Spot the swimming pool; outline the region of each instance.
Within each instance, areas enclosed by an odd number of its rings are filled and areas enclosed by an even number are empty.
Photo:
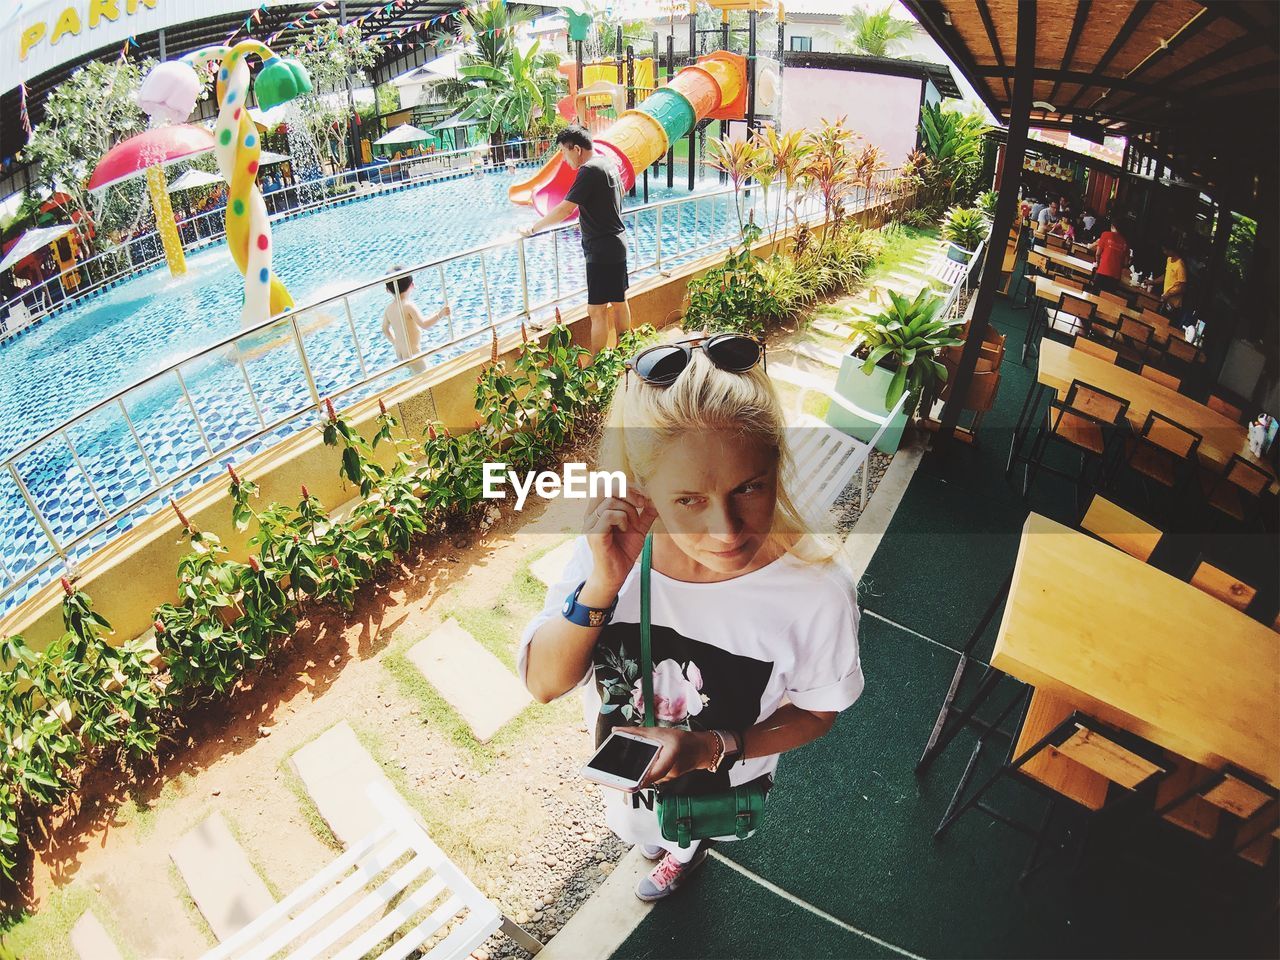
[[[60,543],[66,544],[232,443],[249,437],[308,402],[310,392],[294,345],[276,338],[258,350],[227,349],[183,366],[181,382],[169,374],[129,392],[120,404],[105,407],[22,456],[0,479],[0,592],[50,559],[49,536],[25,501],[28,496]],[[224,245],[220,243],[188,257],[189,273],[180,279],[156,269],[72,306],[0,348],[0,458],[87,409],[239,330],[242,281]],[[511,205],[505,195],[514,175],[504,171],[437,182],[322,209],[275,225],[275,265],[301,307],[380,277],[395,264],[422,263],[495,241],[534,219],[530,210]],[[451,330],[442,323],[424,336],[424,348],[473,333],[471,342],[454,343],[432,358],[435,363],[471,348],[488,332],[488,317],[513,315],[521,309],[520,266],[514,246],[483,257],[473,256],[419,274],[417,300],[428,313],[447,300],[453,311]],[[350,316],[332,306],[298,313],[308,361],[320,395],[334,393],[396,362],[390,345],[379,332],[388,297],[379,285],[349,298]],[[531,302],[547,302],[584,284],[576,230],[555,239],[545,234],[526,243],[525,269]],[[737,233],[731,201],[704,203],[701,214],[661,221],[664,266],[679,262],[680,253]],[[651,210],[628,221],[635,265],[653,260],[659,225]],[[152,500],[68,551],[72,560],[82,558],[156,508]],[[302,427],[298,420],[266,435],[236,454],[241,459]],[[2,612],[57,572],[56,563],[0,602]],[[216,463],[181,482],[175,496],[206,481],[221,467]],[[650,202],[689,196],[688,190],[654,185]],[[407,375],[402,370],[363,392],[374,392]],[[708,178],[694,192],[703,194],[720,186]],[[258,408],[243,384],[252,382]]]

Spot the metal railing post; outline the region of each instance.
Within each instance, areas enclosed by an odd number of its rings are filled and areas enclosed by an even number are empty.
[[[31,514],[53,547],[56,554],[65,561],[66,554],[63,547],[51,528],[33,499],[26,485],[18,473],[14,464],[11,461],[8,465],[8,470],[15,483]]]
[[[104,516],[109,516],[109,512],[94,483],[83,463],[76,447],[65,426],[60,432],[70,452],[77,467],[80,471],[94,499]]]
[[[297,317],[295,313],[289,317],[290,325],[308,387],[315,406],[318,410],[322,405],[322,401],[314,379],[297,322]]]
[[[192,413],[197,430],[204,445],[210,457],[214,457],[214,451],[204,429],[180,368],[179,366],[174,371],[182,393]]]
[[[662,267],[662,238],[663,216],[663,206],[658,206],[656,213],[655,256],[655,268],[656,272],[661,273]]]
[[[352,337],[352,343],[355,350],[358,363],[362,376],[368,380],[368,372],[363,352],[360,346],[358,334],[354,322],[348,297],[342,296],[348,326]]]
[[[156,485],[159,486],[161,482],[149,455],[146,450],[137,431],[132,419],[123,401],[123,396],[117,399],[117,404],[128,428],[142,456],[147,469]]]
[[[525,238],[522,236],[517,239],[518,263],[519,277],[522,296],[523,316],[530,317],[530,297],[528,283],[525,243]]]
[[[441,290],[442,304],[445,307],[450,307],[445,273],[442,263],[437,268],[439,281]],[[451,308],[447,316],[448,326],[451,340],[456,338],[455,322]]]
[[[556,302],[560,301],[562,297],[561,289],[560,258],[558,248],[558,241],[559,231],[553,231],[552,235],[554,264],[555,298]]]
[[[237,343],[231,346],[235,352],[237,362],[243,377],[251,403],[261,427],[265,430],[266,422],[252,386],[251,380],[242,354]]]
[[[486,258],[484,251],[481,251],[480,255],[484,298],[486,314],[486,318],[490,325],[494,323],[493,318]]]

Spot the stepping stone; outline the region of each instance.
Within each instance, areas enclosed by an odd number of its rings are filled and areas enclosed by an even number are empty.
[[[320,814],[336,838],[346,846],[361,839],[381,822],[366,793],[369,784],[379,782],[394,793],[394,788],[376,761],[360,743],[348,723],[342,721],[292,755],[290,762]]]
[[[822,318],[814,318],[810,325],[812,330],[837,339],[844,340],[851,336],[853,332],[852,328],[840,323]]]
[[[576,538],[572,538],[559,546],[549,551],[530,565],[530,571],[533,576],[549,588],[560,580],[575,549]]]
[[[835,351],[805,343],[792,345],[791,350],[794,354],[827,366],[839,369],[842,362],[842,355]]]
[[[926,278],[921,277],[909,276],[900,272],[894,272],[887,275],[886,279],[895,285],[896,292],[903,293],[905,292],[913,294],[928,283]]]
[[[522,683],[495,657],[451,618],[408,651],[408,657],[442,696],[464,719],[479,742],[486,742],[533,701],[532,697]]]
[[[272,906],[275,901],[220,814],[216,813],[180,839],[169,854],[182,876],[193,900],[218,940],[225,940]]]
[[[92,912],[86,911],[75,924],[70,933],[70,941],[80,960],[124,960],[116,945],[100,922]]]

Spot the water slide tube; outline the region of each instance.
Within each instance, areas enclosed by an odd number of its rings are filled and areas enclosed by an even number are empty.
[[[743,68],[731,54],[712,54],[693,65],[684,68],[634,109],[627,110],[608,128],[593,139],[596,151],[610,158],[617,164],[626,191],[633,187],[637,176],[667,152],[668,148],[691,130],[697,122],[740,99],[745,79]],[[542,216],[566,197],[577,172],[564,162],[557,149],[533,176],[509,188],[509,198],[517,204],[531,205]]]

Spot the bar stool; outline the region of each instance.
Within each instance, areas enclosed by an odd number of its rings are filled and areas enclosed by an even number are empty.
[[[1101,485],[1108,477],[1107,460],[1116,438],[1126,430],[1129,401],[1079,380],[1073,380],[1064,400],[1053,399],[1050,403],[1046,418],[1039,428],[1028,457],[1028,467],[1022,492],[1027,497],[1038,473],[1043,470],[1074,481],[1077,491],[1077,509],[1083,501],[1081,494],[1091,463],[1097,463],[1099,470],[1097,485]],[[1076,475],[1044,465],[1044,457],[1051,441],[1081,454],[1081,469]]]
[[[1122,508],[1100,495],[1095,495],[1080,525],[1082,529],[1146,564],[1158,546],[1164,534],[1161,530]]]
[[[1116,350],[1083,336],[1077,336],[1074,345],[1074,349],[1114,364],[1117,360],[1118,354]]]
[[[1014,291],[1016,300],[1017,291],[1021,290],[1023,298],[1022,303],[1023,307],[1029,306],[1034,296],[1034,276],[1048,276],[1050,272],[1047,257],[1033,250],[1028,252],[1024,264],[1024,270]]]
[[[1129,316],[1121,315],[1119,322],[1118,335],[1115,342],[1120,364],[1133,364],[1136,369],[1147,363],[1153,356],[1152,342],[1155,330],[1149,325]]]
[[[1149,364],[1145,364],[1140,367],[1139,372],[1141,376],[1176,392],[1181,389],[1182,380]]]
[[[1257,588],[1245,583],[1227,572],[1205,561],[1200,561],[1194,570],[1189,581],[1193,586],[1242,612],[1249,607],[1257,593]]]
[[[1088,332],[1095,316],[1094,304],[1090,301],[1065,292],[1060,295],[1056,308],[1042,308],[1032,316],[1023,348],[1022,359],[1025,363],[1029,351],[1038,357],[1038,338],[1052,330],[1072,336]]]
[[[1238,423],[1244,423],[1244,413],[1241,408],[1216,395],[1212,394],[1207,399],[1206,404],[1209,408]]]

